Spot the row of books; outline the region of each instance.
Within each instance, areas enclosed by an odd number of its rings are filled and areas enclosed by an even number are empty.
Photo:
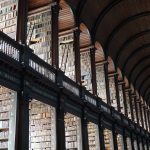
[[[98,132],[99,134],[98,130],[98,126],[96,124],[89,122],[88,125],[88,138],[89,146],[89,150],[96,150],[100,149],[99,141],[99,137]]]
[[[0,128],[8,128],[9,126],[9,121],[0,121]]]
[[[55,146],[52,145],[55,145],[56,140],[55,133],[56,135],[55,126],[56,128],[55,119],[55,109],[52,107],[48,105],[36,100],[32,100],[29,105],[29,148],[30,150],[43,149],[43,150],[48,149],[55,150]]]
[[[0,149],[4,150],[8,148],[8,141],[0,141]]]
[[[126,97],[127,109],[128,116],[131,120],[131,111],[130,102],[129,93],[127,91],[125,94]]]
[[[125,113],[124,104],[123,92],[122,85],[118,85],[119,92],[119,96],[120,104],[121,112],[124,114]]]
[[[15,132],[15,121],[16,113],[15,115],[16,109],[16,104],[15,106],[16,101],[14,92],[4,87],[0,86],[0,149],[10,149],[10,147],[14,150],[14,146]]]
[[[107,102],[106,93],[106,88],[105,77],[104,66],[102,65],[98,65],[100,66],[96,66],[96,76],[97,80],[96,78],[97,82],[97,93],[100,98],[103,98],[101,99],[105,102]]]
[[[104,135],[105,149],[108,150],[114,150],[113,138],[112,133],[110,130],[106,129],[104,131]]]
[[[17,21],[17,15],[18,0],[4,0],[6,1],[1,1],[0,4],[0,31],[2,31],[7,34],[12,38],[15,39],[16,37]]]
[[[3,130],[5,131],[0,131],[0,139],[7,139],[9,135],[9,131],[7,130]]]
[[[81,75],[82,85],[86,87],[86,89],[90,91],[92,94],[92,87],[91,78],[92,80],[91,71],[91,64],[90,49],[89,51],[83,52],[80,53],[80,58],[81,56],[80,60],[81,58]]]
[[[75,57],[73,45],[73,32],[72,34],[64,35],[66,36],[59,37],[59,66],[61,70],[65,73],[65,75],[69,77],[70,79],[75,80]]]
[[[28,36],[27,40],[31,49],[33,49],[35,54],[39,56],[42,59],[48,63],[51,64],[51,12],[50,7],[49,9],[35,13],[32,13],[34,14],[28,16]]]
[[[123,136],[119,134],[117,136],[117,142],[118,150],[124,150],[124,147]]]
[[[66,148],[68,150],[72,150],[72,149],[76,150],[80,150],[81,145],[80,144],[81,132],[79,128],[80,128],[79,120],[80,122],[79,118],[69,113],[66,113],[65,116],[64,120],[65,122],[65,132]]]
[[[116,92],[115,84],[114,77],[110,77],[112,78],[109,78],[109,84],[110,96],[111,106],[113,106],[117,111],[117,105]]]

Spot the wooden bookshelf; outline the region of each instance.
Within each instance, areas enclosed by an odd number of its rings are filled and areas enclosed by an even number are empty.
[[[4,32],[5,33],[9,36],[14,39],[16,39],[16,35],[17,23],[17,18],[18,4],[18,0],[0,0],[0,11],[1,9],[0,14],[0,31]]]
[[[113,138],[112,133],[110,130],[106,129],[104,131],[104,135],[105,149],[108,150],[114,150],[113,142]]]
[[[124,150],[123,140],[123,136],[119,134],[117,136],[117,142],[118,150]]]
[[[95,124],[91,122],[89,122],[88,125],[88,136],[89,146],[89,150],[96,150],[100,149],[99,141],[99,137],[98,133],[99,133],[98,129],[98,125]]]
[[[36,100],[32,100],[29,105],[29,150],[39,150],[39,149],[43,150],[47,150],[52,149],[50,150],[55,150],[56,146],[56,131],[55,126],[56,128],[55,117],[55,109],[52,107],[48,105]]]
[[[124,114],[125,113],[124,104],[123,92],[122,85],[118,85],[119,95],[120,104],[121,112]]]
[[[131,140],[128,136],[126,140],[127,142],[127,148],[128,150],[132,149]]]
[[[81,146],[82,141],[81,134],[81,122],[79,118],[71,114],[67,113],[66,112],[64,120],[65,122],[65,134],[66,146],[66,150],[82,150],[82,144]]]
[[[0,86],[0,149],[9,149],[11,148],[13,150],[15,149],[15,139],[16,121],[16,101],[17,97],[16,93],[4,87]]]
[[[85,51],[87,52],[82,52],[80,53],[81,65],[81,77],[82,85],[85,86],[88,91],[92,93],[92,85],[91,78],[92,80],[91,69],[91,64],[90,51]]]
[[[59,37],[59,67],[65,74],[67,76],[71,79],[75,81],[75,57],[73,45],[73,33],[70,33],[70,34],[62,36]]]
[[[111,77],[109,77],[109,82],[110,96],[111,106],[113,106],[117,111],[117,103],[116,94],[115,81],[113,76]]]
[[[131,113],[130,102],[129,93],[127,92],[125,93],[127,106],[128,117],[131,119]]]
[[[107,103],[106,90],[105,76],[104,67],[103,65],[97,65],[96,67],[96,71],[97,85],[97,93],[100,98],[102,98],[103,101]]]
[[[29,12],[28,19],[27,42],[27,43],[31,49],[33,49],[35,54],[37,55],[46,62],[50,64],[51,64],[51,6],[49,5],[45,7],[44,7],[41,9],[39,9]]]

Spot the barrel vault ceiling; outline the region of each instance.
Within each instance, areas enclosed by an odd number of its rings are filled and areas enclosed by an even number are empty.
[[[106,56],[110,56],[113,60],[116,66],[119,67],[123,74],[128,78],[129,82],[134,85],[135,89],[139,91],[140,95],[142,95],[144,99],[150,102],[150,0],[66,0],[71,7],[75,15],[79,17],[80,22],[85,24],[89,30],[94,41],[98,41],[102,46]],[[37,1],[39,0],[31,0],[33,1]],[[44,2],[44,0],[38,2]]]

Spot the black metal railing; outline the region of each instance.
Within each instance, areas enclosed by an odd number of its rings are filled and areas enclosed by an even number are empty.
[[[56,81],[56,70],[50,65],[41,59],[36,55],[32,53],[29,58],[29,67],[30,67],[35,71],[39,73],[45,77],[46,78],[50,80],[55,83]]]
[[[76,95],[76,96],[80,96],[80,86],[77,84],[72,80],[66,76],[64,74],[62,84],[64,88],[65,88],[69,91]]]
[[[66,76],[64,74],[61,70],[57,70],[33,53],[33,51],[29,48],[26,46],[20,44],[15,41],[5,34],[1,32],[0,33],[0,53],[2,53],[11,58],[20,64],[24,64],[24,66],[28,69],[32,70],[31,73],[34,72],[36,72],[44,77],[60,86],[62,87],[60,88],[64,88],[80,98],[82,100],[83,100],[83,97],[85,101],[99,109],[100,109],[100,112],[105,113],[106,113],[113,118],[119,120],[122,118],[126,125],[130,124],[130,128],[133,129],[135,129],[135,123],[128,119],[122,114],[116,111],[112,107],[105,103],[101,100],[97,100],[98,98],[92,94],[83,87],[82,87],[72,80]],[[143,132],[147,132],[143,129],[142,130]],[[136,126],[140,127],[139,125]]]
[[[92,104],[92,105],[97,106],[97,101],[94,95],[89,92],[90,91],[85,90],[85,100]]]
[[[22,49],[21,50],[21,45],[16,42],[16,41],[12,39],[8,36],[2,32],[0,32],[0,52],[4,53],[5,54],[15,60],[19,62],[20,60],[20,56]]]

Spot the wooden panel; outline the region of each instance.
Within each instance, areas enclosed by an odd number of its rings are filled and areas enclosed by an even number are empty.
[[[45,6],[51,3],[53,1],[51,0],[29,0],[29,10],[32,10],[40,7]]]

